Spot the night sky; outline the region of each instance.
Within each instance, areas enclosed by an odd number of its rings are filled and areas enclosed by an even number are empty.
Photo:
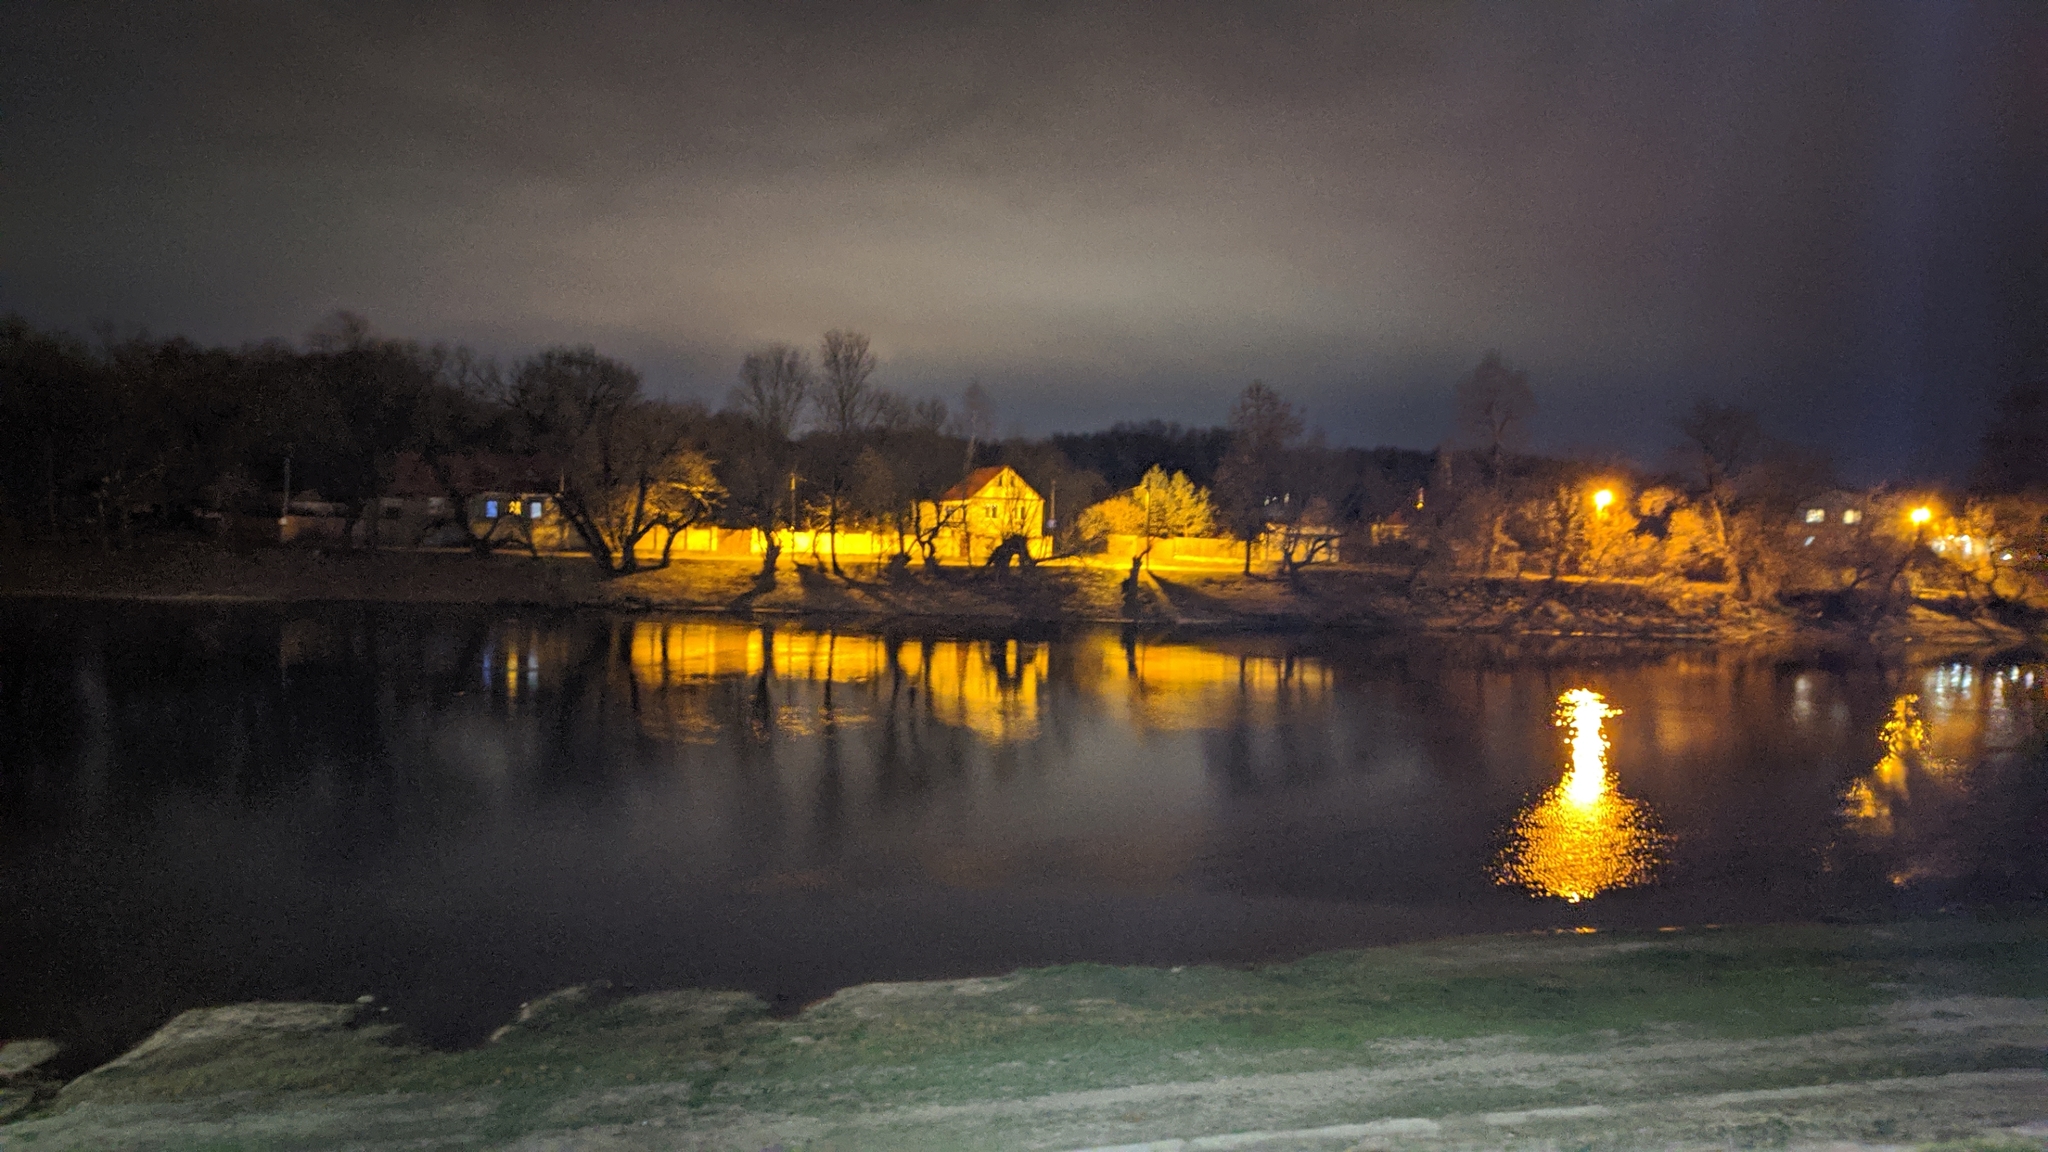
[[[88,6],[15,2],[0,47],[0,309],[83,333],[100,320],[218,342],[300,336],[336,307],[360,310],[385,334],[468,342],[509,357],[555,341],[589,342],[638,364],[658,391],[720,401],[747,346],[850,326],[873,335],[885,383],[911,393],[955,395],[973,377],[991,391],[1004,431],[1082,430],[1133,417],[1216,423],[1254,376],[1299,402],[1333,443],[1432,446],[1448,432],[1450,387],[1492,346],[1529,371],[1541,405],[1535,448],[1660,457],[1673,415],[1700,392],[1760,406],[1776,430],[1830,451],[1852,476],[1966,471],[1993,393],[2040,364],[2048,218],[2048,5],[1928,2],[1541,5],[867,4],[599,5],[283,3]]]

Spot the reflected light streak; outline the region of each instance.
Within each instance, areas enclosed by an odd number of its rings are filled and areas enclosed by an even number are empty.
[[[1111,635],[1100,638],[1098,674],[1093,687],[1107,699],[1121,699],[1132,722],[1157,731],[1196,731],[1246,722],[1248,714],[1264,721],[1274,720],[1282,710],[1324,703],[1334,691],[1334,676],[1322,662],[1303,657],[1241,654],[1186,644],[1139,641],[1127,645]]]
[[[1660,863],[1664,840],[1648,807],[1619,793],[1607,770],[1608,743],[1603,721],[1618,714],[1599,692],[1584,688],[1568,691],[1559,698],[1555,724],[1566,729],[1571,761],[1563,780],[1517,816],[1494,872],[1496,882],[1576,903],[1611,890],[1639,885],[1650,880]]]
[[[1929,754],[1929,728],[1919,709],[1920,695],[1907,692],[1896,697],[1878,735],[1885,752],[1866,774],[1851,782],[1843,793],[1841,815],[1851,828],[1868,835],[1887,837],[1895,833],[1894,804],[1908,799],[1911,778],[1916,772],[1935,781],[1952,780],[1962,774],[1962,763]],[[1945,709],[1944,693],[1937,690],[1934,708]]]

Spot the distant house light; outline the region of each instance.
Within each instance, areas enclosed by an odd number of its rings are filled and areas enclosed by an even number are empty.
[[[1803,542],[1803,546],[1807,546],[1810,547],[1816,541],[1814,536],[1808,535]]]
[[[1805,522],[1810,524],[1824,522],[1826,518],[1826,512],[1824,508],[1808,508],[1805,513]]]
[[[527,507],[530,518],[534,520],[542,519],[544,507],[543,501],[539,500],[533,500],[528,502]]]
[[[499,517],[499,502],[496,500],[487,500],[485,503],[485,519],[495,519]]]
[[[1848,525],[1852,525],[1861,521],[1861,511],[1856,509],[1844,509],[1841,519],[1843,524]]]
[[[522,502],[518,499],[513,499],[510,503],[509,507],[512,515],[517,516],[522,513]]]

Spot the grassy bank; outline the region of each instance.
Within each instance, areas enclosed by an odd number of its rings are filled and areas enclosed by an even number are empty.
[[[785,614],[868,621],[971,621],[1000,623],[1135,622],[1217,628],[1341,627],[1364,630],[1654,637],[1684,639],[1752,639],[1797,629],[1790,617],[1748,610],[1714,585],[1500,579],[1418,580],[1406,572],[1362,566],[1314,567],[1291,578],[1274,573],[1243,574],[1227,566],[1158,568],[1142,575],[1136,588],[1125,587],[1126,568],[1065,560],[1006,575],[958,568],[890,575],[871,565],[849,566],[841,574],[805,555],[785,559],[772,585],[761,581],[756,560],[689,558],[663,570],[612,579],[583,556],[472,555],[448,552],[368,552],[273,549],[237,552],[190,544],[138,548],[111,555],[93,551],[19,550],[0,557],[0,595],[267,601],[379,601]]]
[[[1492,938],[1323,955],[1260,969],[1059,967],[991,979],[855,987],[783,1020],[744,994],[573,989],[532,1003],[487,1046],[453,1054],[414,1048],[370,1006],[250,1006],[189,1012],[125,1058],[66,1087],[33,1116],[0,1129],[0,1146],[41,1149],[504,1148],[599,1149],[1067,1149],[1173,1141],[1159,1148],[1752,1147],[1827,1140],[1893,1147],[1967,1138],[1987,1147],[2043,1147],[2023,1125],[2048,1120],[2048,917],[1981,922],[1952,918],[1924,923]]]

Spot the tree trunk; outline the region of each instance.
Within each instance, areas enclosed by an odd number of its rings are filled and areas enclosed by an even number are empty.
[[[831,534],[830,557],[831,568],[834,574],[843,577],[845,573],[841,567],[837,548],[839,529],[839,504],[836,497],[831,503],[828,515],[828,529]]]

